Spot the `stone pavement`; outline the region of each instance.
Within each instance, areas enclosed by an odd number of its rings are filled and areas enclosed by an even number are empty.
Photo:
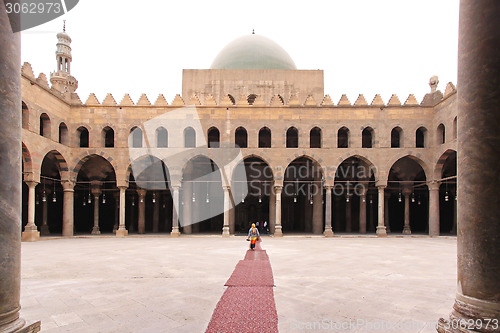
[[[51,239],[22,244],[22,266],[21,315],[28,321],[42,320],[42,332],[204,332],[217,303],[226,288],[224,284],[249,246],[244,237],[232,237],[225,239],[218,236],[181,237],[177,238],[148,236],[131,238],[93,237],[66,239]],[[282,238],[264,237],[262,245],[269,256],[276,286],[274,290],[280,332],[436,332],[431,326],[421,327],[426,323],[448,315],[453,304],[456,286],[456,238],[392,237],[381,239],[369,237],[337,237],[333,238],[291,236]]]

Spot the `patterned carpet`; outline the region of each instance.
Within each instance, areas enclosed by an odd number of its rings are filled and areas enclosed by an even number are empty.
[[[274,333],[278,332],[278,319],[274,299],[273,289],[274,283],[271,266],[266,251],[261,249],[260,244],[258,242],[255,251],[248,250],[244,260],[239,261],[235,269],[225,285],[228,287],[219,301],[215,309],[207,329],[206,333]]]

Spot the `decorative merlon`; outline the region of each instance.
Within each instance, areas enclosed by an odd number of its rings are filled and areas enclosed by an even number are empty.
[[[321,103],[322,106],[333,106],[334,104],[330,96],[330,95],[326,94],[328,95],[325,95]]]
[[[35,79],[35,77],[31,64],[28,62],[24,62],[23,66],[22,64],[21,72],[27,76],[33,79]]]
[[[168,103],[165,98],[163,94],[159,94],[159,95],[154,105],[157,106],[168,106]]]
[[[204,105],[209,106],[216,106],[217,104],[214,97],[210,94],[206,96],[204,103]]]
[[[86,105],[93,106],[101,105],[99,101],[94,93],[91,93],[88,98],[86,102],[85,103]]]
[[[220,102],[219,106],[233,106],[233,103],[229,97],[229,95],[225,95]]]
[[[342,95],[338,103],[339,106],[351,106],[351,104],[349,100],[346,95],[347,94],[342,94]]]
[[[390,99],[388,103],[386,104],[389,106],[400,106],[401,104],[401,103],[397,95],[395,94],[393,94]]]
[[[196,95],[193,95],[190,99],[188,103],[188,105],[195,105],[197,106],[201,105],[200,101]]]
[[[448,82],[445,89],[444,96],[445,97],[446,97],[456,92],[456,88],[453,84],[452,82]]]
[[[380,94],[376,94],[374,98],[371,103],[371,106],[384,106],[385,104]]]
[[[284,104],[282,100],[279,95],[277,95],[277,94],[273,96],[270,102],[270,106],[283,106]]]
[[[103,106],[116,106],[117,104],[112,94],[110,93],[108,93],[102,103]]]
[[[406,100],[404,104],[405,105],[419,105],[419,104],[416,98],[413,94],[410,94]]]
[[[354,106],[358,106],[367,105],[369,104],[367,103],[363,94],[359,94],[358,98],[357,99],[354,104]]]
[[[175,95],[174,99],[171,104],[173,106],[183,106],[185,105],[184,101],[180,95],[181,94],[176,94],[176,97]]]
[[[288,105],[291,106],[299,106],[301,105],[299,100],[296,94],[293,94],[290,98]]]
[[[122,106],[134,106],[135,104],[128,93],[126,93],[122,99],[119,105]]]
[[[49,84],[46,75],[44,73],[40,73],[37,79],[36,80],[39,84],[47,88],[49,88]]]
[[[266,104],[262,96],[261,95],[257,95],[257,96],[253,104],[255,106],[265,106]]]
[[[309,106],[317,106],[317,104],[312,95],[309,95],[306,99],[304,103],[304,105]]]
[[[137,103],[135,104],[138,106],[151,106],[151,104],[149,100],[146,95],[146,94],[142,93]]]

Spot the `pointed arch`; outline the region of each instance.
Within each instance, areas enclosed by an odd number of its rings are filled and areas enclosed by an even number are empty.
[[[398,126],[397,126],[393,128],[391,132],[391,148],[401,148],[404,146],[403,143],[403,130]]]
[[[65,123],[63,122],[62,121],[59,125],[59,143],[60,143],[64,145],[69,146],[70,143],[68,129]]]
[[[310,130],[310,148],[321,148],[322,146],[322,131],[319,127],[315,127]]]
[[[115,137],[113,128],[109,127],[111,126],[108,126],[104,127],[101,133],[101,137],[102,143],[104,147],[111,148],[115,146]]]
[[[219,148],[220,146],[220,134],[219,130],[215,127],[210,127],[207,132],[207,136],[208,148]]]
[[[248,136],[247,132],[245,128],[240,126],[240,127],[237,128],[235,132],[235,145],[239,147],[240,148],[247,148],[248,146]]]
[[[374,137],[375,133],[372,127],[368,126],[369,127],[364,128],[362,132],[362,148],[373,148],[374,144]]]
[[[272,140],[271,134],[271,130],[267,127],[262,127],[259,131],[259,136],[258,147],[261,148],[271,148],[271,138]]]
[[[437,144],[444,144],[445,142],[445,137],[446,139],[445,132],[445,127],[442,123],[438,125],[437,130]]]
[[[129,139],[129,147],[134,148],[142,148],[143,146],[143,132],[141,128],[137,126],[135,126],[130,130]]]
[[[42,136],[50,139],[51,137],[51,123],[50,118],[46,113],[42,113],[40,116],[40,125],[39,134]]]
[[[350,136],[350,132],[348,128],[344,126],[338,130],[337,139],[337,147],[340,148],[348,148],[349,146]]]
[[[88,148],[89,146],[89,133],[88,129],[84,126],[80,126],[77,130],[78,146],[82,148]]]
[[[289,128],[286,133],[286,148],[298,148],[298,138],[299,134],[298,131],[296,127],[293,126]]]
[[[416,148],[425,148],[427,144],[427,132],[428,132],[426,128],[422,126],[417,129],[415,133],[416,137],[415,136],[416,143],[415,141]]]
[[[157,128],[155,133],[156,135],[156,147],[161,148],[167,148],[168,146],[168,131],[163,127],[161,126]]]
[[[184,139],[184,147],[187,148],[192,148],[196,147],[196,132],[192,127],[189,127],[185,128],[183,133]]]

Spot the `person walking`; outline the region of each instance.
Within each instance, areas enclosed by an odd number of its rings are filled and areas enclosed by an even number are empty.
[[[253,251],[255,247],[255,245],[257,241],[260,236],[258,229],[257,229],[255,224],[252,224],[251,229],[250,227],[247,239],[248,240],[250,240],[250,249]]]

